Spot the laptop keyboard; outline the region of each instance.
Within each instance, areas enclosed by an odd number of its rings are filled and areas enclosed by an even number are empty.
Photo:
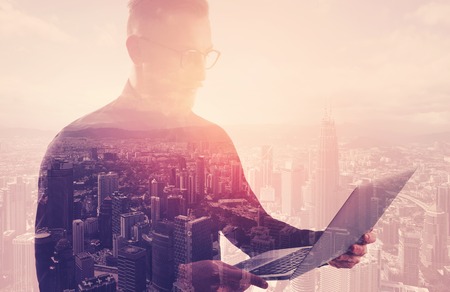
[[[252,273],[256,275],[266,275],[283,274],[288,272],[298,267],[305,257],[309,252],[311,248],[302,248],[297,251],[293,253],[282,258],[276,260],[268,264],[255,269],[250,271]]]

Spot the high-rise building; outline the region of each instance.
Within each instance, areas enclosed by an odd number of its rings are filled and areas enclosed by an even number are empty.
[[[212,173],[211,192],[214,194],[220,194],[219,185],[221,177],[221,172],[219,168],[217,167],[215,167],[212,172]]]
[[[5,194],[4,202],[5,200],[8,207],[7,220],[8,227],[7,225],[7,230],[15,230],[19,234],[25,233],[26,229],[26,191],[27,186],[22,177],[17,177],[15,182],[7,183],[7,191]]]
[[[129,201],[128,197],[124,195],[117,192],[113,194],[112,199],[112,234],[119,234],[121,233],[120,228],[120,215],[124,213],[128,213],[129,211]]]
[[[87,237],[92,238],[95,236],[97,236],[99,229],[99,221],[98,217],[88,217],[84,222],[84,227],[85,233]]]
[[[143,237],[143,235],[148,234],[150,230],[150,225],[148,221],[148,220],[144,221],[138,222],[136,224],[132,226],[131,231],[131,239],[132,241],[142,243]]]
[[[173,223],[169,222],[159,222],[152,234],[153,241],[152,242],[152,284],[157,291],[172,291],[172,285],[175,279],[174,276],[174,254],[173,231]]]
[[[444,212],[449,218],[450,221],[450,183],[446,183],[439,186],[438,185],[437,192],[437,203],[436,201],[437,211],[439,211]],[[450,224],[448,224],[448,229],[447,234],[450,234]]]
[[[108,172],[110,173],[100,173],[98,176],[98,203],[97,207],[98,215],[100,212],[100,208],[103,201],[107,196],[111,196],[113,193],[118,191],[119,190],[118,185],[118,174],[113,172]]]
[[[160,219],[160,207],[161,209],[160,202],[160,198],[155,196],[152,196],[151,199],[151,220],[152,226],[155,226]],[[154,229],[154,227],[151,228]]]
[[[54,160],[47,172],[47,188],[48,200],[45,220],[42,223],[47,225],[37,227],[62,228],[71,233],[73,217],[73,164],[59,160]]]
[[[73,254],[76,255],[79,253],[84,251],[84,223],[82,220],[78,219],[73,221],[72,229],[73,239]]]
[[[99,221],[99,235],[102,246],[106,248],[112,248],[112,200],[110,196],[107,196],[104,200],[100,208]]]
[[[428,210],[425,214],[421,248],[420,250],[422,263],[427,267],[432,267],[436,269],[441,269],[448,264],[448,247],[447,243],[448,239],[448,214],[442,211],[434,211]]]
[[[86,252],[81,252],[75,255],[75,280],[77,285],[81,283],[83,280],[94,277],[94,260],[91,254],[90,254]]]
[[[273,161],[273,147],[269,145],[263,145],[261,148],[261,159],[262,181],[262,187],[272,186]]]
[[[340,292],[350,292],[349,286],[350,280],[349,270],[343,269],[338,269],[331,267],[324,267],[319,270],[319,279],[318,283],[319,287],[319,292],[339,291]]]
[[[36,270],[37,278],[40,279],[39,283],[39,287],[40,291],[55,291],[57,282],[56,275],[54,256],[55,248],[59,240],[66,237],[66,233],[64,229],[53,229],[51,230],[43,229],[37,231],[35,235],[35,246]],[[70,247],[70,254],[72,251]]]
[[[403,277],[402,282],[408,285],[418,286],[419,282],[419,268],[420,264],[419,255],[421,236],[419,232],[412,230],[399,230],[399,243],[398,254],[400,266],[400,271]]]
[[[55,252],[52,258],[53,266],[49,269],[56,274],[54,284],[55,290],[43,290],[46,291],[62,291],[66,289],[75,289],[76,285],[75,280],[75,264],[72,247],[69,241],[63,238],[58,241],[55,247]]]
[[[327,112],[322,120],[319,142],[318,161],[316,171],[316,182],[314,196],[314,206],[317,216],[317,223],[315,227],[320,228],[325,228],[334,216],[340,206],[341,200],[338,196],[339,179],[338,148],[335,125],[334,121]]]
[[[143,214],[145,213],[138,211],[140,212],[133,212],[122,214],[120,216],[120,236],[126,240],[130,240],[132,237],[132,227],[139,222],[143,222],[147,220],[146,218],[148,218]]]
[[[306,292],[313,292],[318,290],[318,283],[319,269],[314,269],[296,278],[289,281],[289,286],[291,290],[291,291]],[[339,290],[334,290],[337,291]]]
[[[177,274],[178,266],[181,264],[204,260],[208,260],[212,259],[212,244],[211,219],[208,217],[203,217],[196,219],[191,219],[186,216],[180,215],[175,217],[174,230],[174,265],[175,275]]]
[[[161,181],[157,181],[156,179],[152,179],[150,183],[150,192],[151,196],[156,196],[161,198],[164,190],[165,184],[165,183]]]
[[[125,292],[141,292],[146,291],[146,251],[142,248],[128,245],[124,247],[119,250],[118,261],[118,288],[123,290]]]
[[[242,169],[241,164],[237,161],[232,161],[231,164],[231,192],[232,194],[236,194],[242,191],[243,177]]]
[[[196,193],[196,175],[194,172],[190,172],[187,178],[187,202],[189,205],[194,204],[197,202],[196,199],[197,198]]]
[[[281,194],[282,210],[283,214],[290,216],[294,215],[294,213],[299,211],[302,207],[302,196],[301,198],[302,185],[304,184],[305,180],[304,170],[297,166],[292,164],[288,164],[286,168],[281,170]]]
[[[180,195],[170,195],[172,196],[168,196],[167,215],[167,219],[169,220],[173,220],[176,216],[181,215],[185,215],[186,213],[185,199]]]
[[[197,202],[203,200],[205,193],[205,157],[203,156],[198,156],[196,162],[196,183],[195,190],[196,188],[195,194],[196,192],[197,197],[195,201]]]
[[[13,247],[13,273],[14,291],[38,291],[34,289],[37,287],[35,273],[34,242],[35,233],[25,233],[14,238],[12,243]]]

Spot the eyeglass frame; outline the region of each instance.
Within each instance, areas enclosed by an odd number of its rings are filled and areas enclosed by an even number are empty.
[[[142,36],[138,36],[138,38],[150,43],[157,45],[163,48],[171,50],[179,54],[180,54],[180,67],[184,69],[187,65],[183,66],[183,57],[188,53],[195,53],[200,54],[203,58],[203,60],[206,60],[207,56],[212,52],[216,54],[216,57],[213,63],[209,66],[204,66],[206,70],[208,70],[215,66],[221,54],[221,52],[217,50],[213,49],[209,49],[207,52],[203,52],[195,49],[180,50],[175,48],[173,48],[164,44]]]

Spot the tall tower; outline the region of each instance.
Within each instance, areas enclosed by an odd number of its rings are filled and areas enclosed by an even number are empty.
[[[100,208],[99,221],[99,230],[100,240],[102,244],[102,246],[108,248],[112,248],[112,200],[110,196],[107,196],[104,200]]]
[[[51,163],[51,167],[47,172],[48,188],[47,192],[48,196],[48,204],[45,216],[47,216],[47,226],[42,227],[57,228],[64,228],[67,232],[71,232],[73,219],[73,164],[60,160],[56,160]]]
[[[421,258],[423,264],[428,267],[432,267],[436,269],[441,269],[448,264],[448,248],[447,244],[448,236],[448,214],[441,211],[435,211],[427,210],[425,214],[424,223],[423,235],[422,239]]]
[[[84,251],[84,223],[82,220],[78,219],[73,221],[72,231],[73,233],[73,254],[76,255],[79,253]]]
[[[152,284],[157,291],[172,291],[172,285],[174,281],[174,257],[173,234],[173,224],[167,221],[158,223],[155,230],[152,233]]]
[[[139,212],[133,212],[122,214],[120,216],[120,233],[121,237],[127,240],[131,239],[132,235],[132,227],[139,222],[143,222],[146,221],[146,217],[143,212],[137,211]]]
[[[75,280],[77,285],[87,278],[91,278],[94,277],[94,261],[93,256],[86,252],[81,252],[75,255]]]
[[[242,184],[243,182],[242,175],[243,177],[241,165],[238,161],[232,161],[231,164],[231,189],[232,195],[234,195],[238,193],[242,190]]]
[[[154,229],[154,227],[160,219],[160,207],[161,209],[160,202],[160,198],[155,196],[152,196],[151,199],[151,217],[152,229]]]
[[[112,234],[120,234],[120,215],[124,213],[127,213],[129,209],[129,201],[128,197],[122,194],[116,192],[116,193],[113,194],[112,199]]]
[[[35,233],[25,233],[14,238],[12,242],[13,248],[13,271],[14,291],[34,291],[35,283],[35,268],[34,247],[34,243]]]
[[[410,285],[417,286],[419,283],[419,252],[421,239],[421,235],[419,232],[412,230],[399,230],[399,246],[398,251],[400,266],[400,270],[403,276],[403,283]]]
[[[26,197],[26,185],[22,177],[17,177],[15,182],[11,183],[7,183],[7,190],[5,194],[4,201],[7,201],[6,205],[7,205],[9,210],[8,215],[9,215],[6,222],[9,225],[7,229],[16,231],[16,234],[20,234],[25,233],[26,229],[26,205],[25,201]]]
[[[316,185],[314,197],[314,207],[317,212],[316,219],[317,223],[315,227],[320,228],[327,226],[329,222],[336,212],[341,200],[338,197],[339,176],[338,155],[338,148],[335,124],[329,112],[326,112],[321,124],[321,131],[319,140],[318,159],[316,174]]]
[[[199,201],[203,200],[205,193],[205,157],[203,156],[198,156],[196,162],[196,185],[195,190],[196,188],[196,193],[197,199],[196,197],[195,202],[199,202]]]
[[[261,159],[262,181],[262,185],[263,187],[272,186],[273,161],[273,147],[269,145],[263,145],[261,148]]]
[[[190,219],[184,215],[175,216],[174,233],[174,264],[175,274],[177,273],[178,265],[202,260],[212,260],[212,245],[211,224],[211,220],[207,217],[203,217],[196,219]]]
[[[118,191],[118,177],[117,173],[111,172],[110,172],[106,174],[101,172],[98,176],[98,202],[97,209],[99,215],[100,211],[101,205],[107,196],[111,196],[114,192]]]
[[[119,250],[118,263],[118,287],[124,291],[128,292],[137,291],[146,291],[146,265],[145,261],[146,257],[146,251],[145,249],[133,246],[127,246]]]
[[[448,215],[448,219],[446,220],[450,220],[450,183],[446,183],[439,186],[438,185],[437,194],[437,212],[441,211]],[[447,234],[449,234],[450,236],[450,224],[448,224],[448,229]]]
[[[281,170],[281,192],[282,210],[283,214],[290,216],[294,215],[294,213],[299,211],[303,205],[301,195],[302,190],[302,186],[305,181],[305,177],[303,169],[295,165],[291,164],[287,164],[285,168]]]

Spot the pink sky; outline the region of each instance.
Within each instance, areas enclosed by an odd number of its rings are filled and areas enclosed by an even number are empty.
[[[450,35],[450,2],[408,0],[373,2],[351,0],[345,1],[329,0],[325,1],[211,0],[210,10],[215,48],[222,52],[221,60],[208,74],[204,87],[200,90],[195,109],[201,115],[219,124],[266,123],[286,123],[319,124],[325,104],[330,103],[337,123],[367,123],[367,119],[390,126],[397,124],[399,128],[409,125],[413,128],[431,132],[448,130],[450,119]],[[1,42],[0,69],[0,125],[4,127],[27,127],[57,130],[83,114],[90,112],[116,98],[124,85],[130,68],[125,46],[126,1],[80,1],[72,2],[52,0],[33,1],[19,0],[0,0],[0,36]]]

